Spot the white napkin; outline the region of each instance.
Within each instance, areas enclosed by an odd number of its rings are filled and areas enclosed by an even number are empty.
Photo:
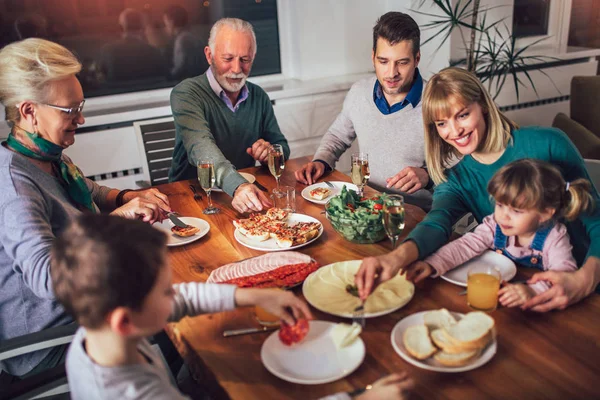
[[[344,323],[338,323],[332,328],[331,333],[332,339],[334,343],[338,349],[348,346],[353,343],[355,339],[359,336],[362,331],[362,327],[357,323],[353,323],[352,325]]]

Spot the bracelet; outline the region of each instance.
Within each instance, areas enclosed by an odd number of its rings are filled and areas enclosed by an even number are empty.
[[[117,208],[123,206],[124,204],[124,195],[128,193],[129,192],[134,191],[130,189],[126,189],[119,192],[116,197],[116,206]]]

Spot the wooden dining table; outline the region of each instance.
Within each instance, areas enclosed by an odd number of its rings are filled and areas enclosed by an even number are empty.
[[[595,294],[565,310],[545,313],[525,312],[518,309],[499,308],[489,314],[496,322],[497,352],[489,362],[474,370],[460,373],[444,373],[425,370],[407,363],[393,349],[390,334],[395,325],[404,318],[418,312],[443,308],[460,313],[470,312],[465,296],[458,293],[465,289],[440,279],[429,279],[416,286],[415,295],[408,304],[398,310],[383,316],[368,319],[361,335],[366,347],[366,357],[357,369],[346,377],[327,384],[305,385],[291,383],[274,376],[263,366],[260,355],[261,347],[270,332],[224,338],[223,331],[258,326],[252,308],[241,308],[231,311],[186,318],[168,327],[167,331],[195,377],[214,399],[264,400],[273,399],[314,399],[331,394],[363,387],[390,373],[407,371],[416,384],[411,398],[422,399],[586,399],[600,398],[600,388],[596,385],[600,380],[600,297]],[[222,265],[265,253],[245,247],[235,240],[232,219],[245,217],[231,207],[231,197],[223,193],[213,192],[213,203],[222,210],[219,214],[205,215],[201,212],[207,205],[206,197],[195,201],[189,185],[199,185],[191,180],[157,186],[169,196],[171,207],[182,215],[203,218],[211,227],[206,237],[184,246],[169,248],[169,256],[174,282],[206,281],[211,272]],[[388,240],[373,244],[357,244],[347,241],[333,229],[323,213],[324,207],[305,200],[300,194],[305,185],[295,182],[294,172],[310,159],[305,157],[287,161],[281,184],[296,187],[296,212],[313,216],[323,224],[324,233],[318,240],[297,250],[312,257],[322,265],[384,254],[392,250]],[[407,234],[425,217],[425,212],[416,206],[406,205],[406,223],[403,235]],[[264,166],[242,170],[253,175],[267,189],[275,188],[275,180]],[[336,322],[350,321],[310,308],[315,319]],[[337,170],[322,179],[350,182],[350,178]],[[529,277],[534,271],[519,269],[517,278]],[[293,290],[299,296],[303,295],[299,287]],[[367,187],[366,194],[377,192]]]

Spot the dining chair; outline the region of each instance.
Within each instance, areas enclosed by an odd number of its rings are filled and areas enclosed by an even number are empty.
[[[141,187],[148,187],[168,182],[168,175],[172,162],[173,152],[175,144],[175,128],[173,116],[165,118],[137,121],[133,124],[138,144],[138,149],[142,163],[142,167],[144,180],[135,183]]]

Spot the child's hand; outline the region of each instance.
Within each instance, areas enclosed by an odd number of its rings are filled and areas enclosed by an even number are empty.
[[[408,376],[406,372],[401,372],[403,373],[389,375],[380,379],[373,384],[371,389],[356,397],[356,400],[378,400],[382,399],[391,400],[403,400],[408,398],[409,391],[413,388],[414,383]]]
[[[405,269],[405,276],[407,280],[412,282],[417,283],[423,280],[435,272],[434,268],[429,264],[423,261],[416,261],[409,265]]]
[[[528,286],[524,284],[508,284],[499,290],[498,294],[500,303],[505,307],[515,307],[520,306],[535,295],[534,291]]]
[[[262,308],[269,313],[279,317],[289,325],[294,325],[296,320],[300,318],[312,319],[313,318],[308,306],[304,301],[297,297],[292,292],[276,289],[260,289],[240,288],[236,290],[235,297],[237,306],[247,306],[254,305]]]

